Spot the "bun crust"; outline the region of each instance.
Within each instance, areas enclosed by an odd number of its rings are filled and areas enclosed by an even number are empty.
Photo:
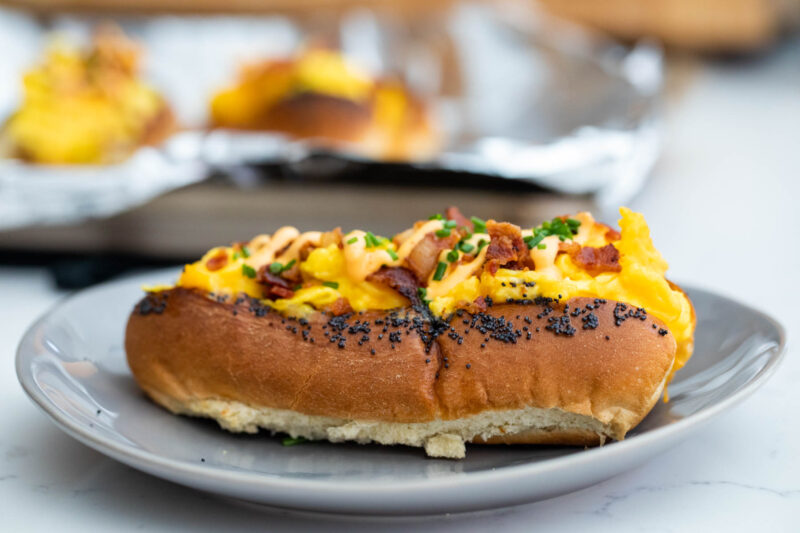
[[[595,445],[609,438],[620,439],[649,412],[660,396],[676,350],[675,341],[656,318],[638,314],[620,321],[617,303],[578,298],[566,302],[540,301],[494,305],[482,313],[456,315],[433,334],[428,321],[414,310],[364,312],[337,318],[319,311],[303,319],[285,318],[252,300],[218,301],[198,292],[177,288],[146,296],[135,308],[128,323],[125,344],[129,365],[137,382],[151,398],[174,412],[216,418],[226,430],[255,431],[260,427],[315,439],[370,441],[424,446],[429,455],[463,458],[465,442],[490,443]]]

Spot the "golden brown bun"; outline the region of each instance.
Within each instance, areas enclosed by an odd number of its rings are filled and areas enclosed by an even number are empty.
[[[475,316],[465,312],[456,317],[433,339],[426,323],[416,311],[358,313],[337,319],[320,312],[301,320],[286,318],[250,299],[222,303],[194,291],[178,288],[145,297],[130,316],[126,334],[127,358],[136,381],[154,400],[175,412],[215,418],[227,429],[253,432],[259,427],[318,439],[368,441],[424,446],[430,455],[462,457],[464,442],[592,445],[609,438],[620,439],[648,413],[660,396],[676,350],[675,341],[659,321],[628,307],[622,312],[614,302],[599,303],[583,297],[564,303],[541,301],[496,305]]]

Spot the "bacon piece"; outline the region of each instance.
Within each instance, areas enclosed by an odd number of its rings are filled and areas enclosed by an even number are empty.
[[[302,279],[302,278],[299,266],[299,262],[296,261],[289,269],[282,272],[281,277],[295,284],[299,283]]]
[[[529,250],[522,238],[521,231],[518,226],[508,223],[500,223],[490,220],[487,224],[487,230],[491,238],[487,250],[485,267],[493,276],[498,269],[505,266],[516,269],[521,269],[531,264]]]
[[[467,227],[470,231],[474,231],[474,225],[467,217],[462,214],[458,208],[459,207],[451,206],[445,210],[445,217],[446,219],[455,221],[459,227]]]
[[[220,269],[227,265],[228,261],[228,254],[224,251],[220,250],[217,254],[210,258],[206,263],[206,268],[210,271],[215,271]]]
[[[485,312],[488,308],[487,302],[486,302],[484,296],[480,296],[475,299],[471,306],[469,310],[472,312]]]
[[[595,276],[604,272],[621,272],[621,266],[619,263],[619,252],[611,243],[601,248],[582,246],[576,243],[559,243],[559,251],[566,251],[572,260],[591,275]]]
[[[605,234],[605,238],[609,241],[617,241],[621,239],[621,235],[619,231],[605,224],[600,224],[608,228]]]
[[[420,285],[418,280],[411,270],[401,267],[389,267],[385,266],[369,276],[366,280],[383,284],[395,290],[407,299],[414,307],[422,304],[418,291]]]
[[[256,281],[265,286],[265,296],[267,299],[290,298],[294,296],[294,292],[291,288],[290,281],[269,272],[269,265],[263,265],[258,271],[256,277]]]
[[[341,248],[342,247],[343,235],[341,228],[338,227],[330,231],[323,233],[320,239],[320,247],[325,248],[331,244],[335,244]],[[306,259],[303,256],[302,259]]]
[[[323,310],[331,313],[335,316],[338,316],[351,313],[353,312],[353,310],[347,299],[343,297],[339,298],[331,304],[323,308]]]
[[[414,274],[418,280],[427,280],[430,275],[435,269],[437,265],[440,252],[447,249],[451,249],[457,244],[461,237],[460,233],[454,230],[448,237],[439,238],[433,233],[428,234],[414,247],[405,260],[405,264]]]

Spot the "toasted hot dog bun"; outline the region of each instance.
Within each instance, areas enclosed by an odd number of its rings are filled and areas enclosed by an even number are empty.
[[[250,298],[220,301],[198,291],[176,288],[147,295],[135,308],[128,322],[125,343],[129,365],[138,384],[151,398],[174,413],[213,418],[229,431],[254,433],[262,428],[305,438],[422,446],[430,456],[464,458],[466,442],[482,443],[595,445],[609,439],[620,439],[650,411],[661,394],[676,352],[676,342],[660,321],[642,312],[621,312],[617,302],[584,298],[561,301],[539,299],[492,306],[479,313],[460,312],[444,322],[413,309],[362,312],[336,317],[320,311],[303,318],[287,318]],[[572,327],[548,318],[572,315]]]

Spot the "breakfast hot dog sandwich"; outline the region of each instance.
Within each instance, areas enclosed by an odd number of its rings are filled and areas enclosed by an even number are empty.
[[[212,248],[200,261],[187,265],[174,287],[152,287],[131,313],[125,340],[128,361],[137,382],[151,398],[174,413],[214,418],[229,431],[254,433],[262,428],[308,439],[421,446],[430,456],[462,458],[466,443],[593,445],[624,437],[654,407],[672,376],[692,354],[695,317],[689,297],[665,278],[667,264],[653,245],[643,215],[621,208],[620,232],[595,221],[589,213],[556,218],[532,229],[465,216],[453,207],[389,239],[362,231],[300,232],[290,226],[233,246]]]

